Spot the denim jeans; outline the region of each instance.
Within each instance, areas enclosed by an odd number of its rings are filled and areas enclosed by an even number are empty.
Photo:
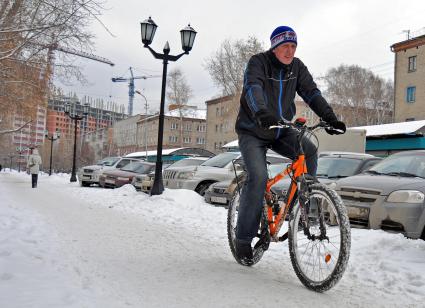
[[[247,179],[242,189],[238,213],[236,237],[241,242],[250,242],[257,234],[260,222],[263,205],[263,200],[268,176],[266,158],[266,153],[269,148],[281,155],[295,160],[298,151],[297,132],[291,129],[285,129],[281,137],[276,140],[264,140],[248,134],[239,134],[239,147],[243,157],[247,172]],[[306,158],[306,162],[308,173],[315,176],[317,168],[317,156],[316,147],[308,139],[304,139],[302,144]]]

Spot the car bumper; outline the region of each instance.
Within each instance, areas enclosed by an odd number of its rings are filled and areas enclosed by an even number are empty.
[[[95,174],[91,173],[84,173],[82,174],[78,174],[78,178],[79,182],[84,182],[88,183],[97,184],[99,183],[99,176]]]
[[[164,185],[166,188],[173,189],[182,189],[195,190],[199,183],[199,181],[197,180],[182,180],[172,179],[168,179],[166,180],[162,180],[164,181]]]
[[[226,193],[225,194],[221,193],[212,192],[207,190],[205,193],[204,197],[206,202],[210,203],[215,204],[227,205],[229,202],[231,198],[230,194]]]
[[[387,196],[379,196],[374,203],[354,202],[351,200],[344,199],[344,196],[341,196],[347,209],[351,225],[355,226],[366,227],[373,229],[381,229],[394,232],[400,232],[406,235],[407,237],[416,239],[420,237],[424,227],[420,219],[423,214],[424,208],[424,204],[401,203],[392,203],[386,202]]]

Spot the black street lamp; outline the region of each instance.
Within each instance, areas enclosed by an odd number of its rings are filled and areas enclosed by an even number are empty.
[[[150,17],[141,23],[141,36],[144,47],[149,49],[149,50],[155,58],[163,60],[163,65],[162,84],[158,134],[157,152],[154,182],[150,192],[151,195],[157,195],[162,194],[163,190],[164,190],[162,176],[162,150],[164,122],[164,110],[165,98],[166,82],[168,61],[176,61],[185,54],[189,54],[189,52],[192,48],[194,41],[197,32],[189,25],[180,31],[181,37],[182,48],[184,52],[176,56],[170,55],[170,49],[168,41],[166,43],[163,50],[163,54],[157,53],[149,46],[152,42],[157,28],[158,27]]]
[[[74,114],[71,114],[70,105],[71,104],[67,103],[65,105],[65,114],[73,120],[74,120],[74,138],[73,159],[72,171],[71,175],[70,182],[75,182],[77,181],[76,174],[76,157],[77,135],[77,131],[78,121],[82,120],[89,112],[89,104],[84,104],[82,110],[82,116],[81,114],[77,114],[75,108],[74,110]]]
[[[58,130],[50,136],[48,134],[48,130],[45,130],[45,138],[46,138],[51,141],[50,158],[49,176],[51,176],[52,172],[52,157],[53,151],[52,153],[53,147],[53,143],[60,138],[60,131]]]

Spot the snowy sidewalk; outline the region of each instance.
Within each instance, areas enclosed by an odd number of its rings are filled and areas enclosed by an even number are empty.
[[[180,190],[166,190],[163,195],[152,197],[136,192],[130,185],[114,190],[80,187],[75,183],[69,183],[69,175],[41,176],[38,189],[31,189],[29,176],[22,174],[0,173],[0,307],[254,307],[287,306],[302,307],[321,306],[378,307],[422,306],[425,299],[425,242],[408,240],[401,236],[378,231],[353,229],[351,258],[345,276],[335,288],[324,294],[317,294],[304,288],[295,276],[290,263],[287,244],[272,245],[259,264],[252,268],[241,267],[233,259],[227,244],[226,225],[226,210],[208,205],[195,192]]]

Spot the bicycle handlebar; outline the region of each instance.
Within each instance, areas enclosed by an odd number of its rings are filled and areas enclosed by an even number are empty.
[[[333,128],[330,124],[326,122],[321,120],[318,124],[311,126],[304,126],[306,125],[301,126],[298,124],[285,120],[281,120],[277,125],[273,125],[269,127],[269,129],[284,128],[293,128],[299,130],[303,128],[307,130],[313,131],[317,129],[318,128],[323,128],[331,130],[341,134],[344,134],[345,132],[341,130]]]

